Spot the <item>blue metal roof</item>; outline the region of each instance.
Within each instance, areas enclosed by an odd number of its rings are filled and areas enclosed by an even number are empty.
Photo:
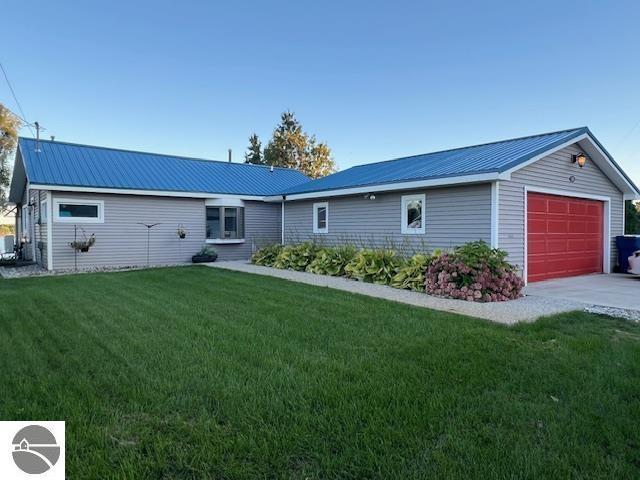
[[[31,138],[19,138],[19,148],[25,165],[28,181],[32,184],[102,188],[181,192],[228,194],[259,196],[276,195],[299,184],[308,182],[308,178],[299,171],[277,167],[271,172],[270,167],[247,164],[215,161],[132,151],[44,140],[39,141],[39,152],[36,152],[36,140]]]
[[[588,127],[579,128],[531,136],[413,156],[357,166],[310,182],[289,188],[285,193],[290,194],[314,192],[382,184],[489,173],[503,172],[567,141],[589,132]]]

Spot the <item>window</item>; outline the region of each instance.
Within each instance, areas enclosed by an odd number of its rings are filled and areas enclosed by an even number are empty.
[[[206,206],[206,236],[208,240],[218,240],[223,241],[244,240],[244,207],[218,207]]]
[[[30,239],[30,233],[29,210],[29,206],[23,205],[21,211],[21,230],[20,234],[21,238],[28,242]]]
[[[44,200],[40,202],[40,208],[39,212],[40,224],[44,224],[47,223],[48,217],[47,206],[47,202],[48,201]]]
[[[313,203],[313,233],[322,234],[328,233],[328,202],[324,202],[320,203]]]
[[[401,230],[402,234],[425,234],[425,194],[420,194],[418,195],[410,195],[402,196],[402,226]]]
[[[56,222],[69,223],[104,223],[104,201],[97,201],[69,199],[56,199],[54,202],[54,218]]]

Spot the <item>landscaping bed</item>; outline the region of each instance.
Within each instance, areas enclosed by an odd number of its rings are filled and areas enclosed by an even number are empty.
[[[333,247],[323,246],[310,242],[284,246],[276,244],[261,248],[251,258],[252,264],[334,276],[342,276],[356,280],[427,293],[432,295],[475,302],[494,302],[520,298],[524,283],[514,267],[506,261],[507,252],[499,249],[491,249],[483,240],[465,244],[447,252],[436,250],[432,253],[419,253],[407,258],[390,249],[357,249],[350,245]]]

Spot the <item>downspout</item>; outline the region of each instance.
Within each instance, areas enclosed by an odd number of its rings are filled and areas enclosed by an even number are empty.
[[[281,245],[285,245],[285,205],[286,195],[282,195],[281,208]]]
[[[499,219],[499,182],[497,180],[491,183],[491,248],[499,248],[499,226],[500,222]]]
[[[47,212],[46,211],[47,221],[47,270],[53,270],[53,217],[52,192],[47,190],[46,194]]]

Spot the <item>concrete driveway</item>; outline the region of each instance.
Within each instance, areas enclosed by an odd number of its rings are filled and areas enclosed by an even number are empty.
[[[524,292],[526,295],[559,299],[587,304],[604,306],[630,310],[640,310],[640,277],[626,274],[597,274],[538,282],[527,285]]]

